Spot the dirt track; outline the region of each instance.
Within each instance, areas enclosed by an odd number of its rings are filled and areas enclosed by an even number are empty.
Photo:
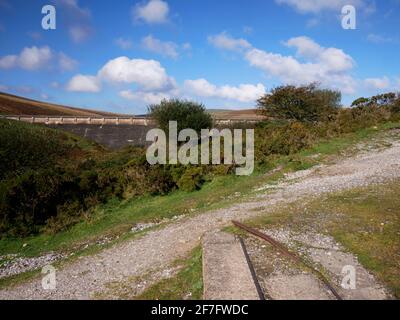
[[[93,256],[84,257],[68,265],[57,272],[57,289],[53,291],[44,291],[41,286],[41,280],[37,279],[10,289],[0,291],[0,299],[90,299],[107,292],[107,284],[119,282],[126,283],[129,278],[129,284],[134,291],[140,281],[140,277],[149,273],[162,274],[171,269],[171,265],[176,259],[185,257],[199,243],[202,236],[206,231],[224,227],[233,219],[238,221],[259,215],[257,208],[263,207],[272,209],[275,205],[289,203],[302,198],[384,182],[400,177],[400,142],[397,138],[391,141],[392,145],[384,150],[369,150],[351,158],[338,160],[335,164],[319,167],[289,176],[286,180],[275,186],[272,191],[267,187],[268,193],[257,196],[249,202],[237,204],[229,208],[217,210],[186,218],[155,231],[151,231],[141,238],[122,243]],[[104,297],[118,298],[110,293]]]

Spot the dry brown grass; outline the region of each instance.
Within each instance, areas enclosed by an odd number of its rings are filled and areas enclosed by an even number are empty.
[[[100,111],[79,108],[75,108],[59,105],[43,102],[33,100],[4,93],[0,93],[0,114],[11,115],[37,115],[60,116],[116,116],[116,114]]]
[[[213,111],[212,109],[211,113],[214,119],[221,120],[227,119],[236,120],[261,120],[265,119],[265,117],[257,112],[257,109],[248,109],[244,110],[229,110]]]

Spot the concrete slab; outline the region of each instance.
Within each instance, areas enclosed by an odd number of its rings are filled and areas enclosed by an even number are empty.
[[[218,231],[213,231],[205,234],[203,238],[203,271],[204,293],[204,299],[209,300],[260,300],[258,292],[241,245],[238,239],[234,236],[230,234]]]

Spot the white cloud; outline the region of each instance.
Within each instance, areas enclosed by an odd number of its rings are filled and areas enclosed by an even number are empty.
[[[73,77],[66,86],[67,91],[84,92],[99,92],[104,81],[118,86],[135,85],[137,86],[136,90],[126,89],[120,91],[119,95],[125,99],[144,102],[148,104],[157,103],[163,99],[169,98],[173,96],[178,96],[179,92],[177,85],[174,79],[168,76],[165,70],[158,61],[153,60],[133,59],[122,56],[108,61],[98,72],[96,76],[90,75],[83,75],[79,74]]]
[[[84,92],[95,93],[100,91],[101,90],[101,86],[98,79],[94,76],[78,74],[71,79],[65,88],[69,91],[76,92]]]
[[[155,53],[175,59],[177,59],[179,55],[178,50],[178,45],[173,42],[164,42],[158,39],[153,37],[152,35],[148,35],[148,36],[143,38],[142,41],[142,45],[145,49]]]
[[[26,47],[17,55],[10,55],[0,58],[0,68],[5,69],[9,69],[18,67],[29,71],[36,70],[41,68],[48,67],[51,60],[53,56],[52,52],[50,48],[46,46],[38,48],[34,46],[30,48]]]
[[[367,36],[367,40],[372,43],[379,44],[389,43],[393,43],[397,41],[396,40],[392,38],[383,36],[378,34],[374,34],[372,33]]]
[[[138,4],[132,8],[132,16],[134,21],[141,21],[145,22],[149,24],[159,24],[168,22],[169,7],[167,2],[160,0],[151,0],[146,3]]]
[[[182,44],[182,49],[186,51],[188,51],[192,50],[192,47],[190,43],[189,42],[185,42],[187,43]]]
[[[0,57],[0,69],[9,69],[13,68],[17,66],[18,57],[15,55],[6,55],[8,56]]]
[[[121,38],[119,38],[115,40],[115,44],[119,47],[124,50],[128,50],[128,49],[132,48],[133,44],[131,40],[120,37]]]
[[[93,28],[91,22],[91,12],[88,8],[84,8],[80,6],[78,0],[52,0],[56,5],[62,8],[63,15],[65,18],[68,34],[72,41],[76,43],[80,43],[86,41],[90,36],[93,32]]]
[[[13,55],[8,55],[0,58],[0,69],[5,69],[20,68],[28,71],[32,71],[44,69],[51,69],[54,65],[53,61],[57,61],[58,68],[62,71],[71,71],[76,68],[79,63],[62,52],[55,54],[48,46],[38,47],[34,46],[32,47],[25,47],[19,54]]]
[[[320,19],[316,18],[312,18],[308,20],[306,24],[306,25],[308,28],[312,28],[318,26],[320,23]]]
[[[86,26],[85,26],[73,25],[75,26],[71,26],[68,31],[70,36],[73,41],[73,42],[78,43],[84,42],[87,38],[88,39],[92,31],[92,29]]]
[[[27,35],[34,40],[38,40],[42,39],[42,34],[40,32],[30,31],[26,33],[28,34]]]
[[[280,4],[284,4],[294,8],[298,11],[302,13],[318,13],[322,11],[332,11],[334,10],[339,12],[342,7],[346,5],[352,5],[357,8],[361,8],[368,9],[369,7],[365,0],[275,0],[276,3]]]
[[[19,66],[23,69],[30,70],[36,70],[45,66],[48,64],[52,57],[52,53],[49,47],[45,46],[45,47],[38,48],[34,46],[30,48],[24,48],[20,54],[18,58],[18,62]]]
[[[371,89],[375,89],[382,90],[387,89],[390,87],[391,83],[388,77],[385,76],[381,78],[368,78],[364,80],[364,82],[367,86],[367,87]]]
[[[219,49],[234,51],[242,51],[242,50],[251,48],[251,44],[247,41],[244,39],[235,39],[225,32],[222,32],[222,33],[208,37],[208,41],[214,46]]]
[[[267,75],[276,77],[285,83],[298,85],[305,84],[312,82],[320,82],[322,85],[341,90],[345,93],[350,94],[355,92],[356,82],[349,73],[355,64],[352,58],[340,49],[322,47],[311,39],[306,37],[291,38],[285,43],[287,46],[296,48],[298,56],[307,60],[306,62],[302,62],[291,56],[284,56],[280,54],[269,52],[254,48],[250,50],[245,54],[245,58],[251,65],[264,71]]]
[[[143,90],[147,91],[151,90],[166,91],[176,86],[174,79],[168,76],[165,70],[158,61],[153,60],[133,59],[132,60],[127,57],[120,57],[109,61],[105,64],[98,74],[99,78],[107,81],[116,83],[135,84],[139,85]]]
[[[78,62],[75,60],[71,58],[62,52],[60,52],[59,55],[59,66],[62,71],[70,71],[74,70],[78,66]]]
[[[197,96],[204,97],[210,97],[226,99],[230,100],[234,100],[242,102],[254,102],[262,96],[265,92],[265,87],[261,84],[254,85],[250,84],[242,84],[236,87],[227,85],[221,86],[219,87],[209,82],[205,79],[198,79],[196,80],[186,80],[184,86],[186,91]]]
[[[124,90],[119,93],[119,95],[123,98],[128,100],[144,102],[147,104],[156,104],[160,103],[163,99],[168,99],[172,97],[169,93],[161,92],[148,92],[138,91],[134,92],[131,90]]]
[[[55,89],[59,88],[60,86],[60,84],[56,81],[54,81],[50,83],[50,86]]]

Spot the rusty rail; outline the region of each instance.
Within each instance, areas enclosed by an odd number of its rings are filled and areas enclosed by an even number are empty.
[[[311,271],[318,276],[318,277],[333,294],[337,300],[342,300],[341,297],[333,286],[323,274],[319,271],[314,268],[304,261],[301,257],[294,253],[289,251],[286,247],[275,240],[271,237],[261,232],[236,221],[231,221],[235,226],[252,234],[268,242],[283,254],[294,261],[302,264],[308,268]]]

